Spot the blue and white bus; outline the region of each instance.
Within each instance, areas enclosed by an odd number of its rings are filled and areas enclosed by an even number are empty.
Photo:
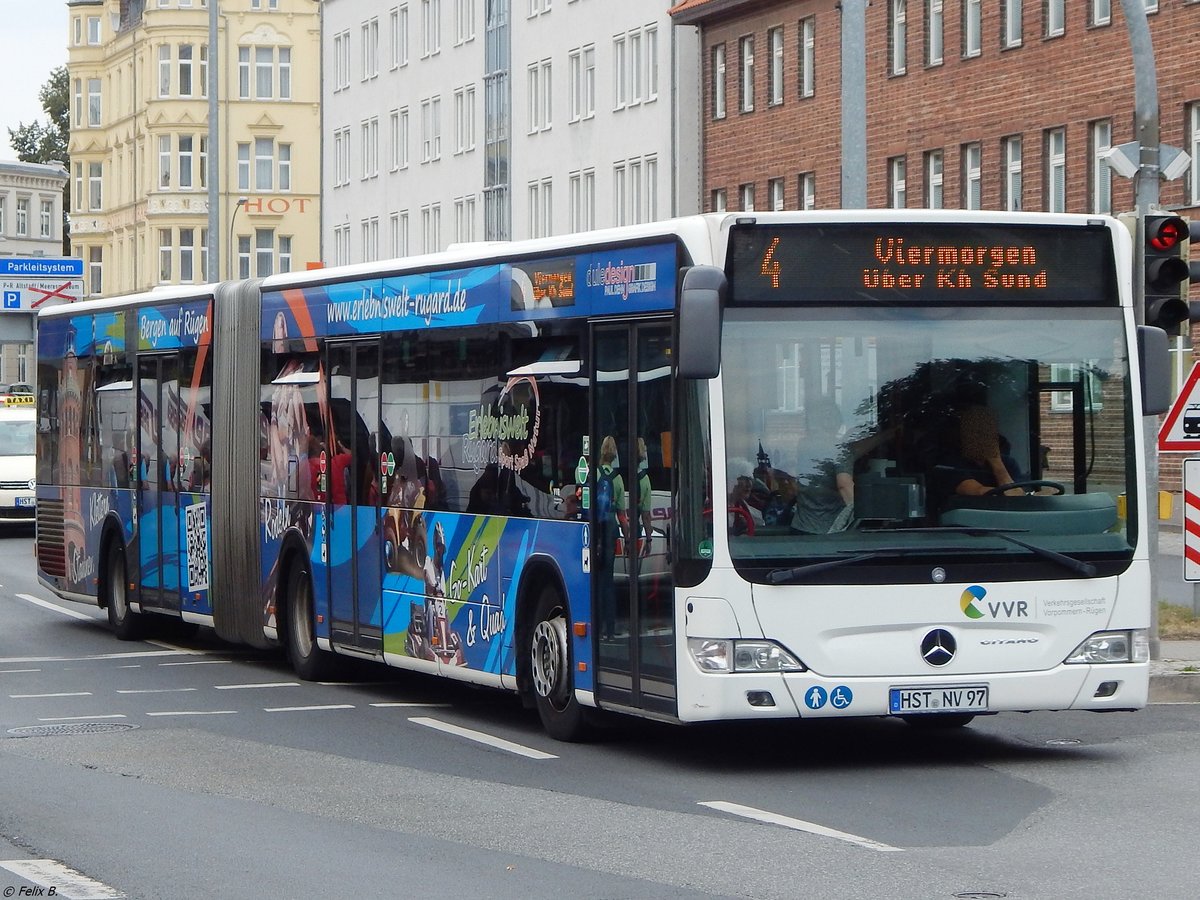
[[[965,212],[848,212],[717,214],[519,243],[461,247],[425,256],[92,301],[43,311],[38,327],[38,568],[42,582],[60,596],[104,607],[119,638],[136,638],[164,616],[213,627],[221,637],[255,646],[283,645],[300,676],[317,678],[342,656],[360,658],[518,692],[558,739],[581,739],[605,709],[671,721],[898,715],[918,724],[959,725],[980,714],[1039,709],[1134,710],[1147,702],[1150,580],[1142,416],[1165,405],[1166,338],[1134,324],[1129,234],[1108,217]]]

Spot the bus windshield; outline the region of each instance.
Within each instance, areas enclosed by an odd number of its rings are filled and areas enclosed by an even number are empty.
[[[992,578],[1027,578],[1029,564],[1045,567],[1046,578],[1072,577],[1071,565],[1055,565],[1054,554],[1091,561],[1086,570],[1110,574],[1124,569],[1136,538],[1124,512],[1134,483],[1129,364],[1120,309],[1062,309],[906,307],[845,307],[835,310],[731,309],[726,314],[722,365],[730,548],[734,564],[751,580],[778,580],[781,567],[828,580],[855,581],[886,577],[929,580],[931,561],[986,566]]]

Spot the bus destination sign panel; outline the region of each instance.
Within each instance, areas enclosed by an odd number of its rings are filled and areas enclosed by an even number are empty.
[[[729,305],[860,302],[894,304],[941,302],[977,304],[995,303],[1118,306],[1115,264],[1110,233],[1104,226],[1069,228],[1034,225],[892,222],[734,225],[731,232],[727,272],[730,284]]]

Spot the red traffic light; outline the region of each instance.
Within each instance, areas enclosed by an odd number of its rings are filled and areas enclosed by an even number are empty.
[[[1146,221],[1146,239],[1149,246],[1158,252],[1166,252],[1176,249],[1180,243],[1188,238],[1189,231],[1188,226],[1181,217],[1176,216],[1154,217],[1147,216]]]

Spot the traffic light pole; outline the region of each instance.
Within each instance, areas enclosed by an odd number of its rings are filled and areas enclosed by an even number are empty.
[[[1136,212],[1136,231],[1134,243],[1134,310],[1137,323],[1145,322],[1145,221],[1147,213],[1159,203],[1160,150],[1159,105],[1155,62],[1144,0],[1120,0],[1129,36],[1134,69],[1135,131],[1139,149],[1138,170],[1134,177]],[[1150,561],[1150,655],[1153,660],[1161,657],[1159,636],[1158,589],[1155,565],[1158,553],[1157,503],[1150,505],[1156,512],[1148,516],[1147,545]],[[1143,438],[1146,450],[1146,498],[1156,497],[1159,474],[1157,447],[1157,417],[1144,417],[1143,422]]]

